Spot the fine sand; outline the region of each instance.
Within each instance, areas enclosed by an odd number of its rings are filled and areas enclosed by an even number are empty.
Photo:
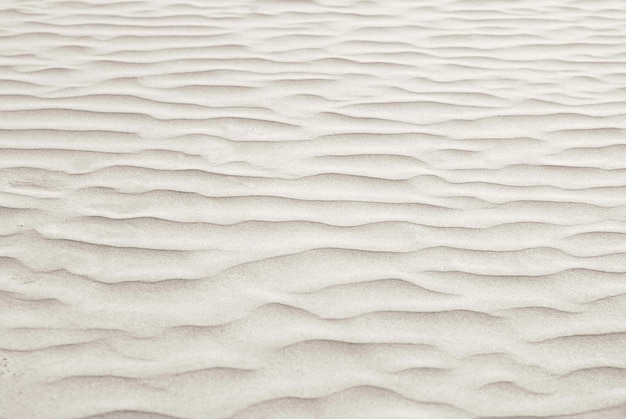
[[[622,0],[118,0],[6,0],[0,3],[0,419],[158,418],[409,419],[535,418],[622,419],[626,417],[626,6]]]

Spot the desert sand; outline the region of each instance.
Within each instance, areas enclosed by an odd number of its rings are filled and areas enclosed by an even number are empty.
[[[0,419],[156,418],[237,418],[416,419],[531,418],[623,419],[626,412],[626,6],[618,0],[262,0],[196,0],[106,1],[6,0],[0,6]]]

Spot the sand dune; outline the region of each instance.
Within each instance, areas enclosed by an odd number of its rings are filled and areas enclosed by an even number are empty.
[[[11,0],[0,4],[0,418],[412,418],[625,418],[626,411],[626,9],[616,0],[274,0],[264,1],[138,0]]]

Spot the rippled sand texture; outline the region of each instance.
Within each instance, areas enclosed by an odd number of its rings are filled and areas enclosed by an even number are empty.
[[[0,416],[4,418],[373,418],[492,418],[537,417],[623,419],[626,415],[626,10],[621,0],[511,0],[399,1],[287,0],[7,1],[0,4]]]

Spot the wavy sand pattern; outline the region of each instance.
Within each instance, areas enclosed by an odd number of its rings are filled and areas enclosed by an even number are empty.
[[[56,1],[8,0],[0,5],[0,418],[511,418],[532,417],[620,419],[626,417],[626,10],[619,0],[263,0]]]

